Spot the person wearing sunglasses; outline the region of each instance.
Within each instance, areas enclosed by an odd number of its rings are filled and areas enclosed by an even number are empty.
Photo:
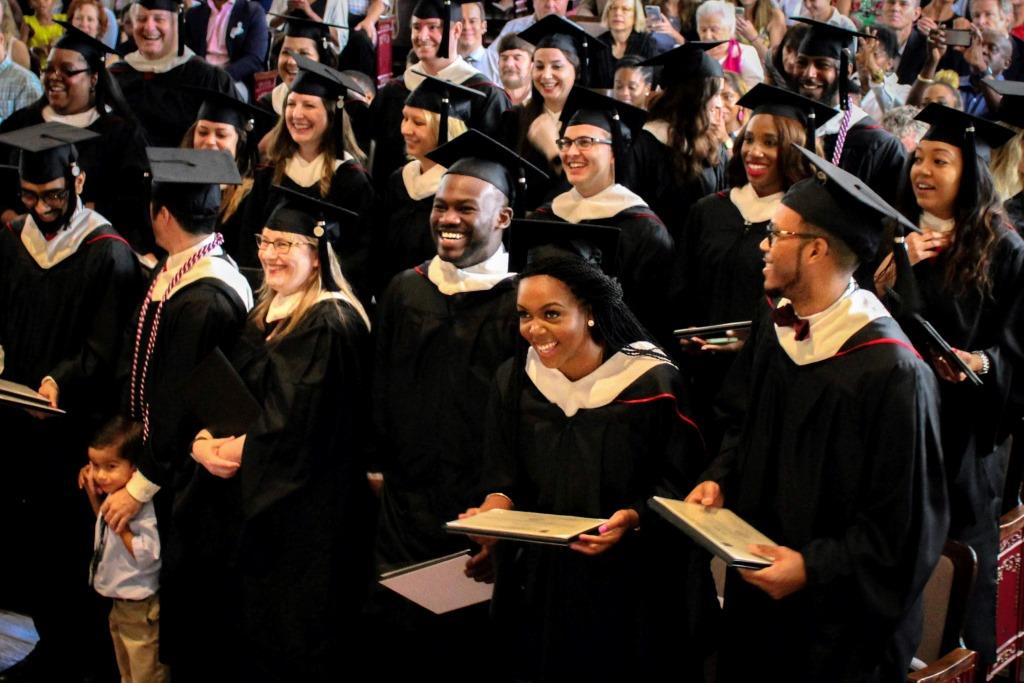
[[[643,110],[577,86],[570,94],[562,114],[565,125],[562,136],[556,140],[565,176],[572,188],[537,209],[533,217],[614,227],[621,230],[618,252],[620,276],[626,303],[648,330],[657,336],[666,334],[668,330],[661,299],[668,287],[673,259],[673,242],[665,226],[641,197],[630,190],[629,145],[647,117]]]

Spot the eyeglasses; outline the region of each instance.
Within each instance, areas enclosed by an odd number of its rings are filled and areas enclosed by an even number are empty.
[[[66,187],[61,189],[48,190],[41,193],[37,193],[33,191],[24,189],[19,189],[19,196],[21,200],[26,207],[33,207],[41,200],[51,207],[58,207],[64,205],[69,195],[69,191]]]
[[[577,138],[572,138],[564,137],[560,138],[555,141],[557,146],[560,151],[564,151],[575,145],[579,151],[586,151],[591,149],[595,144],[602,144],[613,145],[612,139],[597,138],[586,136],[582,136]]]
[[[766,237],[769,247],[773,246],[776,240],[780,239],[791,238],[813,239],[818,238],[826,239],[823,235],[816,233],[803,233],[785,230],[777,229],[774,223],[769,223],[766,229]]]
[[[308,242],[302,241],[274,240],[265,239],[261,234],[254,234],[258,251],[262,251],[263,249],[273,247],[275,253],[282,256],[288,254],[293,246],[315,246]]]
[[[48,66],[43,72],[44,79],[58,74],[62,79],[69,80],[75,76],[90,70],[88,67],[79,69],[71,69],[63,67],[58,67]]]

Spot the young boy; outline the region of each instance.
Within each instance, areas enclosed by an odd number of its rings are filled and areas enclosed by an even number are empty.
[[[85,489],[97,517],[93,558],[90,569],[90,581],[97,592],[113,600],[109,623],[122,683],[162,683],[168,679],[167,668],[159,661],[158,642],[159,620],[158,578],[161,563],[155,511],[151,501],[144,504],[125,532],[116,535],[98,514],[101,498],[123,488],[133,473],[142,448],[141,426],[118,416],[101,430],[88,450],[89,463],[80,471],[79,486]]]

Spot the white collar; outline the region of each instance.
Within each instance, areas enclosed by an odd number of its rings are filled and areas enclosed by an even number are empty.
[[[465,61],[461,56],[457,56],[450,64],[433,75],[438,78],[460,84],[480,72]],[[426,79],[420,74],[426,71],[422,65],[416,64],[407,67],[404,73],[403,80],[405,87],[410,91],[414,90]]]
[[[545,367],[532,347],[528,350],[525,368],[527,375],[543,396],[550,402],[558,406],[567,417],[572,417],[581,409],[594,409],[610,404],[626,389],[650,370],[662,364],[672,364],[665,358],[656,358],[644,355],[636,356],[618,352],[588,375],[574,382],[570,380],[559,370]],[[633,342],[629,347],[638,350],[653,350],[657,347],[647,342]]]
[[[816,130],[816,134],[818,137],[835,134],[839,132],[843,117],[846,112],[840,111]],[[860,107],[851,103],[850,105],[851,117],[849,127],[851,128],[863,119],[868,117],[868,114]]]
[[[442,294],[448,296],[460,293],[489,290],[502,281],[516,274],[508,272],[509,256],[503,245],[499,245],[499,249],[485,261],[465,269],[459,269],[455,265],[436,256],[431,260],[426,275]]]
[[[926,211],[922,211],[919,221],[919,227],[925,229],[941,233],[946,233],[954,230],[956,223],[955,218],[946,219],[942,219]]]
[[[403,165],[401,175],[405,188],[411,199],[419,201],[435,194],[443,175],[447,169],[439,164],[436,164],[424,173],[419,161],[414,159]]]
[[[305,293],[303,289],[291,294],[283,296],[276,293],[271,302],[264,322],[271,323],[284,319],[290,316],[298,305]],[[320,292],[314,303],[332,299],[343,301],[351,305],[352,303],[346,295],[341,292],[324,291]]]
[[[872,292],[858,288],[853,279],[839,299],[823,311],[805,318],[810,324],[810,332],[807,338],[796,342],[794,328],[774,326],[780,345],[794,363],[801,366],[832,358],[847,340],[869,323],[877,319],[891,316],[888,311]],[[779,301],[779,307],[791,302],[784,298]]]
[[[196,263],[185,273],[172,291],[167,296],[168,300],[188,285],[205,278],[219,279],[236,292],[248,312],[253,306],[252,292],[247,280],[239,271],[233,260],[225,254],[222,247],[217,247]],[[197,244],[183,251],[168,256],[163,267],[158,271],[152,293],[152,301],[158,301],[163,297],[171,280],[182,266],[197,252],[214,240],[216,233],[208,236]]]
[[[290,91],[289,86],[282,81],[271,90],[271,105],[275,113],[279,115],[279,116],[283,114],[287,96]]]
[[[81,113],[69,115],[60,115],[47,104],[42,110],[41,115],[45,122],[57,122],[78,128],[86,128],[99,119],[99,114],[95,106]]]
[[[613,217],[626,209],[638,206],[647,206],[643,199],[622,185],[613,184],[593,196],[585,198],[574,188],[555,197],[552,203],[552,210],[555,215],[570,223],[576,223]]]
[[[52,239],[48,240],[36,224],[32,215],[27,215],[21,231],[21,240],[27,251],[41,268],[49,269],[76,253],[84,240],[98,228],[110,224],[108,220],[96,212],[84,207],[79,198],[76,210],[66,227],[58,231]]]
[[[151,73],[164,73],[178,67],[190,60],[195,54],[187,45],[184,49],[183,54],[179,56],[176,51],[172,51],[171,54],[156,60],[151,60],[146,58],[137,50],[126,55],[124,59],[129,65],[137,71]]]
[[[669,135],[670,127],[668,122],[663,120],[652,120],[645,123],[642,129],[647,131],[661,143],[664,145],[669,145]]]
[[[319,183],[323,175],[325,156],[322,152],[311,161],[306,161],[296,152],[287,160],[284,173],[300,187],[307,188]],[[352,159],[349,153],[345,152],[343,160],[334,159],[334,172],[344,163]]]
[[[729,199],[736,207],[745,221],[749,223],[760,223],[770,220],[776,210],[781,203],[784,192],[780,192],[763,197],[758,196],[750,183],[741,187],[731,189]]]

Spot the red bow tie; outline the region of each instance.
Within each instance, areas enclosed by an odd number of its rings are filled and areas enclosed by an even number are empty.
[[[770,315],[774,324],[781,327],[793,327],[796,341],[802,341],[808,338],[810,334],[810,322],[797,316],[792,304],[786,304],[773,310]]]

